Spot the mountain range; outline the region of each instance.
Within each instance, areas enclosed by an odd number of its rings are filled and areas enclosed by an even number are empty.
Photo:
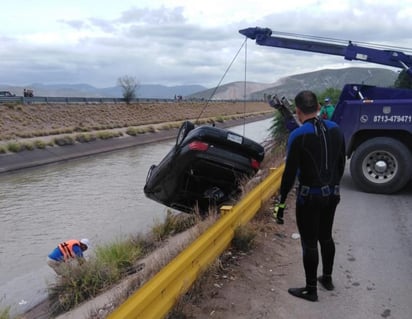
[[[195,98],[210,99],[214,90],[213,99],[241,99],[245,96],[249,99],[259,100],[263,98],[265,94],[292,97],[302,90],[311,90],[317,93],[322,92],[328,88],[342,89],[345,84],[365,84],[386,87],[393,86],[395,81],[398,77],[398,73],[387,69],[379,68],[375,68],[351,67],[353,68],[335,69],[327,69],[289,76],[280,79],[274,83],[268,84],[246,82],[235,82],[223,85],[216,89],[211,89],[193,94],[189,97]]]
[[[136,92],[139,98],[150,98],[171,99],[181,96],[186,99],[208,99],[224,100],[233,99],[238,100],[245,99],[262,99],[265,94],[276,94],[284,96],[293,96],[299,91],[305,89],[311,90],[315,92],[321,92],[328,88],[334,88],[341,89],[345,84],[352,83],[360,83],[386,87],[393,85],[399,74],[388,69],[378,68],[351,67],[342,69],[327,69],[289,76],[281,78],[273,83],[239,82],[233,82],[225,84],[217,88],[209,88],[199,85],[169,86],[150,84],[140,84]],[[114,87],[101,88],[97,88],[88,84],[55,84],[51,85],[38,83],[34,83],[23,87],[13,86],[5,84],[0,84],[0,90],[7,90],[19,96],[23,94],[23,89],[28,88],[33,89],[35,96],[64,97],[105,97],[122,98],[122,88],[118,86]]]

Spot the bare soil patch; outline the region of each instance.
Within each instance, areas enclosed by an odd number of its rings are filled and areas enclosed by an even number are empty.
[[[288,206],[285,216],[285,225],[279,225],[275,222],[272,215],[273,209],[272,203],[268,203],[264,209],[258,213],[251,222],[257,233],[252,251],[245,253],[228,250],[220,258],[220,266],[203,278],[199,287],[184,297],[178,306],[178,312],[183,313],[182,318],[199,319],[213,318],[224,319],[277,318],[291,318],[289,310],[301,301],[288,295],[287,289],[296,282],[304,284],[303,268],[301,262],[300,240],[292,238],[292,235],[297,233],[294,215],[294,197],[291,193],[288,199]]]

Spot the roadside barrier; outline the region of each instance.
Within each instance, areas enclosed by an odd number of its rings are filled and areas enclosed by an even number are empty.
[[[167,315],[179,298],[186,293],[197,278],[216,258],[222,254],[232,241],[236,228],[247,224],[267,201],[278,192],[285,164],[276,169],[272,169],[268,176],[234,206],[222,206],[221,211],[222,215],[215,223],[151,279],[108,316],[109,319],[133,319],[137,318],[152,319],[162,318]]]

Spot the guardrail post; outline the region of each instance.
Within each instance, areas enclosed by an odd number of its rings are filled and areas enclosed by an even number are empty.
[[[221,205],[220,211],[221,215],[223,215],[227,214],[231,212],[233,208],[233,206],[227,205],[223,205],[222,207]]]

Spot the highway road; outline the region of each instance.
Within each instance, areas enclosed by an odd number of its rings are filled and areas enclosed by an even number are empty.
[[[337,248],[336,253],[334,273],[335,290],[331,292],[319,288],[319,302],[312,303],[292,297],[286,293],[287,288],[297,283],[302,283],[303,269],[300,256],[296,254],[291,261],[285,280],[285,287],[280,288],[286,292],[275,299],[274,307],[278,318],[333,319],[360,319],[383,318],[405,319],[412,318],[412,183],[399,194],[389,195],[371,194],[359,192],[354,185],[347,170],[342,182],[342,199],[337,211],[334,229],[334,236]],[[318,272],[322,273],[320,264]]]
[[[336,218],[335,231],[339,250],[336,259],[336,274],[338,282],[345,285],[340,290],[347,308],[342,310],[346,315],[337,314],[331,318],[412,318],[412,204],[412,183],[399,194],[388,195],[370,194],[358,192],[355,188],[348,173],[347,173],[342,181],[343,193],[340,211]],[[340,309],[341,298],[336,298],[330,309]]]

